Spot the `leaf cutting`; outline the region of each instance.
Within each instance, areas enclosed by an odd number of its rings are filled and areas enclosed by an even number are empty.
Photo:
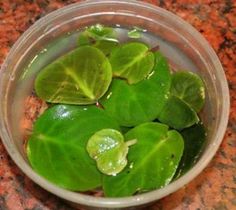
[[[121,126],[125,126],[130,127],[138,125],[138,124],[154,120],[159,114],[168,98],[169,91],[171,79],[168,64],[166,59],[161,53],[157,52],[155,54],[155,65],[153,69],[148,78],[138,83],[133,85],[129,85],[126,81],[118,79],[113,79],[112,83],[108,91],[104,97],[100,101],[104,108],[106,112],[117,120]]]
[[[63,56],[59,58],[52,63],[47,66],[37,75],[35,83],[35,89],[38,96],[48,102],[54,103],[75,104],[90,104],[95,103],[98,99],[104,95],[108,88],[111,82],[112,76],[112,70],[109,61],[106,57],[101,51],[94,47],[88,46],[82,46]]]
[[[115,176],[104,176],[103,181],[103,187],[105,195],[109,197],[119,197],[130,196],[138,192],[143,192],[163,187],[169,183],[174,175],[183,152],[184,144],[182,137],[176,130],[168,130],[168,126],[158,123],[151,122],[142,124],[132,129],[125,134],[125,139],[137,139],[137,143],[131,147],[128,155],[129,165],[120,173]]]
[[[34,126],[33,132],[27,144],[27,156],[34,170],[53,183],[64,188],[76,191],[86,191],[101,186],[101,174],[97,169],[95,162],[90,158],[86,150],[87,141],[94,133],[102,129],[109,128],[118,130],[120,129],[117,123],[102,110],[94,106],[85,107],[81,106],[63,105],[56,105],[44,112],[43,115],[38,118]]]
[[[126,157],[128,153],[129,147],[130,146],[136,143],[136,139],[131,140],[126,142],[124,142],[124,138],[122,134],[118,131],[113,129],[104,129],[97,132],[91,137],[90,138],[87,144],[87,150],[90,156],[91,157],[96,160],[98,169],[103,173],[108,175],[112,175],[114,176],[118,173],[122,171],[127,164],[127,159]]]

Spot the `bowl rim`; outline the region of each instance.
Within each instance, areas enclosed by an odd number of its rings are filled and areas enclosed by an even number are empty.
[[[20,37],[13,46],[1,67],[0,78],[2,78],[5,70],[12,57],[18,49],[36,29],[45,25],[45,23],[50,22],[62,15],[82,7],[90,7],[95,6],[98,4],[127,4],[135,6],[141,9],[151,10],[157,12],[162,15],[166,16],[177,24],[181,25],[186,28],[188,32],[199,40],[206,49],[207,53],[211,56],[214,61],[215,66],[218,66],[218,70],[220,71],[222,78],[220,82],[222,90],[225,94],[223,95],[222,112],[218,132],[217,130],[215,141],[211,148],[211,152],[203,154],[201,160],[187,173],[175,181],[161,189],[154,190],[143,194],[119,198],[99,198],[63,189],[52,184],[33,171],[30,166],[26,164],[25,160],[21,156],[14,145],[9,144],[10,138],[4,123],[0,119],[0,128],[3,143],[8,153],[21,170],[32,180],[43,188],[52,193],[66,200],[77,204],[81,204],[86,206],[110,208],[118,208],[142,205],[156,200],[176,191],[191,181],[204,169],[214,156],[222,141],[228,122],[230,104],[229,95],[229,91],[226,78],[221,64],[216,54],[212,48],[202,35],[192,26],[176,15],[166,10],[156,6],[146,3],[133,0],[128,1],[122,0],[90,0],[69,5],[48,14],[37,21],[27,30]],[[0,97],[1,99],[3,89],[2,85],[0,84]],[[0,118],[3,119],[2,112],[0,112]]]

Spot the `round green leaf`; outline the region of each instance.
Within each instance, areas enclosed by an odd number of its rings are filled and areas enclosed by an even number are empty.
[[[168,125],[173,128],[177,129],[181,129],[186,128],[191,126],[199,121],[199,119],[195,111],[187,104],[182,100],[175,96],[170,96],[167,101],[160,114],[158,118],[159,121]]]
[[[32,168],[39,174],[58,186],[71,190],[80,191],[85,191],[93,189],[101,185],[101,173],[97,170],[96,163],[89,156],[86,150],[87,141],[94,133],[102,129],[109,128],[119,130],[119,127],[115,121],[111,118],[102,110],[94,106],[82,107],[84,106],[60,105],[56,105],[44,112],[37,120],[34,125],[33,133],[27,144],[27,155]]]
[[[128,151],[128,146],[130,146],[131,141],[127,142],[124,142],[124,138],[122,134],[118,131],[113,129],[104,129],[95,133],[89,140],[87,144],[87,150],[91,158],[95,159],[96,160],[98,169],[103,173],[109,175],[115,175],[124,169],[124,168],[127,164],[127,160],[126,158]],[[134,139],[131,144],[135,143]]]
[[[142,124],[132,129],[125,135],[125,139],[137,139],[137,143],[130,148],[128,155],[128,159],[129,163],[123,171],[115,176],[103,176],[103,187],[105,195],[109,197],[117,197],[130,196],[136,193],[147,191],[163,187],[169,183],[174,175],[182,155],[184,147],[184,143],[181,135],[175,130],[168,131],[168,126],[158,123],[151,122],[149,123]]]
[[[205,93],[204,84],[200,77],[197,75],[191,72],[184,71],[180,71],[173,74],[172,77],[171,89],[170,90],[171,94],[180,98],[181,99],[197,112],[199,112],[203,106],[204,105],[205,97]]]
[[[152,52],[150,52],[148,47],[144,44],[136,42],[131,42],[122,45],[117,48],[113,50],[110,56],[110,60],[112,67],[113,75],[119,77],[127,79],[127,80],[129,84],[133,84],[138,82],[142,80],[151,72],[154,65],[154,56]]]
[[[59,58],[55,61],[44,68],[38,75],[35,82],[35,89],[38,96],[48,102],[55,103],[78,104],[91,104],[96,102],[107,90],[111,82],[112,76],[112,72],[110,64],[107,58],[101,51],[94,47],[88,46],[82,46]]]
[[[149,76],[149,78],[142,81],[136,84],[130,85],[124,80],[117,79],[113,79],[113,80],[109,89],[105,96],[101,99],[100,103],[104,106],[106,112],[113,117],[118,121],[120,125],[130,127],[146,122],[154,120],[158,116],[164,105],[168,97],[169,90],[171,78],[169,69],[168,64],[166,58],[159,52],[155,54],[155,65],[152,72]]]

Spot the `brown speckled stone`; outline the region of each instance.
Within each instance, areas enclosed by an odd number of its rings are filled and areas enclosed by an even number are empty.
[[[195,179],[189,184],[171,195],[164,198],[157,202],[147,209],[154,210],[160,209],[163,210],[236,210],[236,62],[236,1],[232,0],[164,0],[144,0],[147,2],[152,3],[173,12],[187,21],[191,24],[207,39],[214,49],[222,62],[228,81],[230,90],[231,102],[230,120],[224,140],[214,158],[204,171]],[[73,208],[66,205],[63,201],[47,192],[39,187],[27,178],[10,159],[2,144],[0,142],[0,210],[68,210]],[[13,44],[22,33],[39,18],[52,11],[61,7],[79,1],[73,0],[0,0],[0,63],[2,63]]]

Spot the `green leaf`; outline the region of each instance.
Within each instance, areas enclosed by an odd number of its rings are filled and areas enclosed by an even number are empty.
[[[175,176],[175,178],[177,178],[184,174],[190,169],[191,169],[198,159],[200,154],[201,154],[203,146],[206,141],[206,131],[203,125],[204,124],[198,123],[200,124],[193,125],[192,127],[184,129],[184,130],[180,132],[184,140],[184,152],[177,170]]]
[[[118,42],[108,41],[104,40],[100,40],[93,44],[93,46],[101,50],[105,55],[109,55],[118,45]]]
[[[112,73],[111,66],[108,60],[105,56],[101,51],[94,47],[88,46],[84,46],[78,48],[63,56],[59,58],[52,63],[45,67],[38,75],[35,82],[35,89],[38,96],[48,102],[54,103],[77,104],[91,104],[96,102],[107,90],[111,82],[112,77]]]
[[[205,93],[204,84],[200,77],[197,75],[191,72],[184,71],[175,72],[172,76],[171,91],[170,89],[171,94],[180,98],[181,99],[197,112],[199,112],[203,106],[204,105],[205,97]]]
[[[97,170],[96,163],[89,156],[86,150],[87,141],[94,133],[102,129],[109,128],[118,130],[120,129],[116,122],[111,118],[102,110],[94,106],[89,106],[85,107],[81,106],[63,105],[56,105],[44,112],[35,122],[32,135],[27,144],[27,155],[32,168],[39,174],[60,187],[76,191],[85,191],[93,189],[101,185],[101,173]]]
[[[141,38],[141,33],[140,32],[142,31],[136,28],[135,28],[133,29],[132,30],[128,32],[128,37],[131,38],[136,39]]]
[[[171,79],[168,64],[166,58],[159,52],[155,54],[155,65],[153,69],[148,78],[138,83],[133,85],[129,85],[126,81],[114,78],[109,89],[105,96],[102,98],[100,102],[104,107],[106,112],[113,117],[118,121],[120,125],[130,127],[146,122],[154,120],[158,116],[164,105],[167,99],[170,86]]]
[[[113,175],[113,176],[122,171],[127,164],[127,160],[126,157],[128,153],[129,146],[130,146],[135,143],[136,143],[136,140],[132,140],[127,142],[124,142],[124,138],[122,134],[118,131],[113,129],[102,129],[94,134],[89,140],[87,144],[87,150],[91,158],[95,159],[96,160],[98,169],[103,173],[109,175]]]
[[[112,52],[110,56],[110,62],[112,66],[112,70],[114,75],[115,76],[127,79],[127,80],[129,84],[133,84],[137,83],[147,77],[148,74],[152,71],[154,64],[154,56],[152,52],[150,52],[148,46],[142,43],[134,42],[130,42],[120,46],[114,50]]]
[[[99,49],[106,55],[109,55],[113,49],[117,46],[118,46],[119,42],[116,37],[117,36],[114,29],[109,27],[106,27],[100,24],[96,24],[96,25],[91,26],[81,33],[78,38],[78,44],[79,46],[86,45],[90,45]]]
[[[102,40],[117,42],[118,42],[116,38],[115,39],[116,35],[114,29],[110,27],[106,27],[100,24],[96,24],[91,26],[86,30],[84,32],[87,36],[95,40],[95,41]]]
[[[130,148],[128,156],[129,165],[120,173],[115,176],[103,176],[103,187],[105,196],[112,197],[117,197],[130,196],[136,193],[152,190],[163,187],[169,183],[174,175],[182,155],[184,147],[184,143],[181,135],[175,130],[168,131],[168,126],[158,123],[151,122],[149,123],[142,124],[132,129],[125,135],[125,139],[137,139],[137,143]]]
[[[173,128],[177,129],[181,129],[186,128],[191,126],[199,121],[199,119],[195,111],[187,104],[182,100],[175,96],[170,96],[167,101],[158,118],[159,121],[168,125]]]

